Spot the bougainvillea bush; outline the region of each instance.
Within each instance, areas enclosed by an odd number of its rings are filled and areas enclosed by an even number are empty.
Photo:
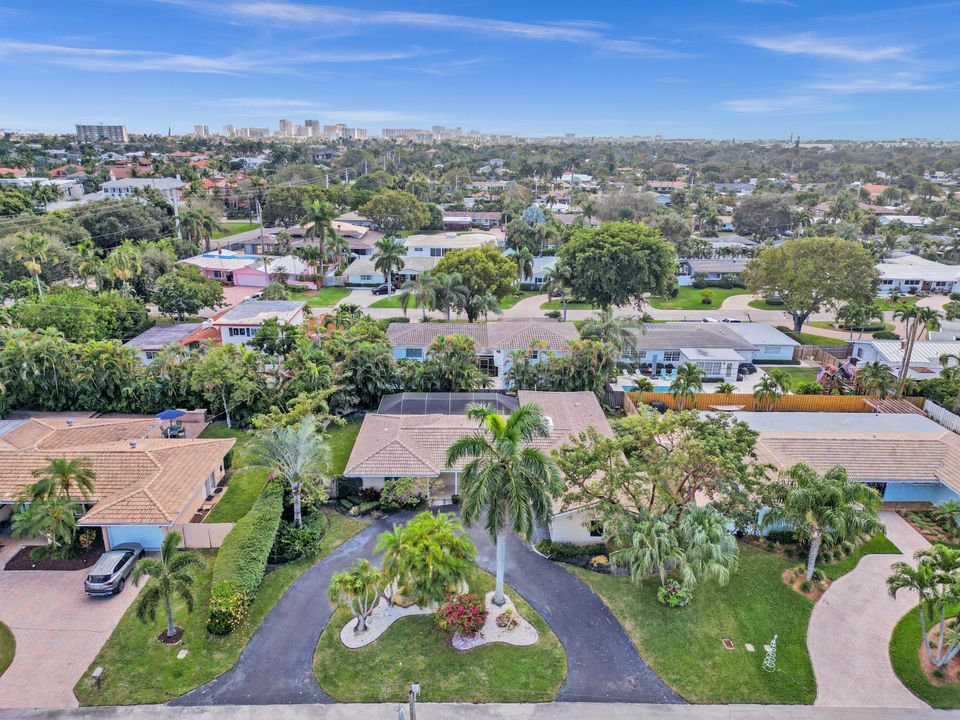
[[[487,612],[483,601],[476,596],[471,594],[449,595],[446,602],[442,604],[436,616],[437,625],[443,631],[450,634],[458,634],[469,637],[475,636],[483,627],[487,617]]]

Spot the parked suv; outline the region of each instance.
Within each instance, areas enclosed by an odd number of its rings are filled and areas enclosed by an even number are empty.
[[[388,291],[388,287],[385,283],[371,290],[373,295],[387,295]]]
[[[143,547],[138,543],[122,543],[102,555],[90,570],[84,584],[85,591],[88,595],[95,596],[117,594],[123,590],[126,578],[131,572],[135,563],[143,555]]]
[[[739,363],[738,369],[738,373],[747,375],[757,373],[757,369],[755,365],[751,363],[747,362]]]

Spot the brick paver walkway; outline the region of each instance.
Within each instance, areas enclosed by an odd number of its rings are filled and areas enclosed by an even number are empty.
[[[916,551],[929,547],[929,543],[893,511],[882,511],[879,516],[887,529],[887,536],[902,551],[902,555],[868,555],[863,557],[855,569],[832,584],[813,610],[808,632],[808,647],[818,687],[815,705],[825,707],[896,708],[926,708],[926,704],[911,693],[894,674],[889,658],[889,642],[896,623],[918,603],[915,594],[901,591],[895,600],[887,594],[886,582],[892,563],[911,558]]]

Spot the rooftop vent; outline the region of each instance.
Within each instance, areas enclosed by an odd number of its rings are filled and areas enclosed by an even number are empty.
[[[66,419],[66,423],[68,427],[72,427],[74,422],[75,421],[71,418],[72,419]]]
[[[130,440],[129,443],[130,448],[132,449],[136,449],[137,445],[137,444],[136,440]]]
[[[554,424],[551,416],[545,416],[544,418],[548,433],[548,435],[552,435],[554,430]]]

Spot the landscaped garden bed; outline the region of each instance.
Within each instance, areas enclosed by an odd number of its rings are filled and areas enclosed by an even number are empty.
[[[0,675],[2,675],[12,662],[15,655],[16,646],[16,642],[14,637],[8,626],[0,622]]]
[[[831,581],[835,580],[854,569],[861,558],[867,554],[899,554],[899,550],[883,533],[831,546],[824,546],[818,555],[817,569],[822,571],[824,579]],[[790,532],[782,531],[771,531],[762,539],[751,537],[742,538],[743,543],[785,559],[796,561],[806,561],[809,547],[796,542]]]
[[[37,570],[62,571],[75,571],[92,567],[104,552],[103,546],[98,534],[88,547],[69,557],[61,557],[43,556],[46,546],[29,545],[22,548],[10,558],[4,566],[4,570],[11,571]],[[34,558],[38,554],[42,557]]]
[[[960,528],[950,530],[950,519],[948,515],[944,514],[942,509],[935,508],[930,510],[903,510],[897,511],[910,525],[930,543],[942,543],[952,547],[960,544]],[[956,528],[956,520],[952,521]]]
[[[897,676],[912,693],[935,708],[960,708],[960,660],[954,658],[943,670],[935,671],[921,643],[920,621],[917,609],[911,609],[899,622],[895,628],[891,640],[889,649],[891,662]],[[938,631],[938,623],[931,623],[930,632],[931,644],[936,645],[935,635]],[[955,616],[960,611],[960,607],[951,607],[949,613]]]

